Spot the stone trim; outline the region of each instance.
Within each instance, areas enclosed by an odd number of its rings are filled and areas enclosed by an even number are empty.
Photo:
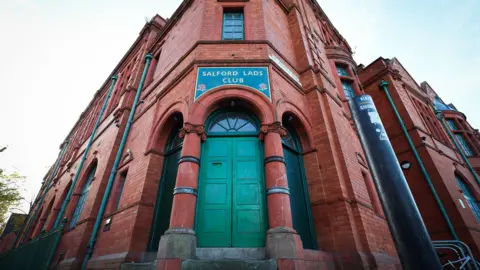
[[[279,156],[271,156],[264,159],[264,165],[265,165],[272,162],[281,162],[285,164],[286,164],[286,162],[284,158],[285,157]]]
[[[200,165],[200,159],[196,157],[192,156],[183,156],[179,159],[178,164],[180,164],[184,162],[189,162],[194,163]]]
[[[206,140],[206,135],[205,130],[203,125],[195,125],[191,123],[187,122],[185,122],[184,125],[184,127],[180,130],[179,135],[182,139],[186,134],[193,133],[195,133],[200,136],[202,140]]]
[[[173,194],[175,195],[178,194],[190,194],[196,196],[198,195],[197,190],[191,187],[179,186],[181,187],[175,187],[174,190]]]
[[[272,132],[280,134],[281,137],[286,136],[287,133],[285,128],[281,125],[281,122],[277,121],[270,124],[262,124],[260,130],[260,134],[259,136],[260,140],[264,140],[265,136],[269,133]]]
[[[277,194],[283,194],[290,195],[289,190],[289,188],[285,187],[278,186],[274,186],[274,187],[267,189],[266,194],[267,192],[267,197],[268,195]]]
[[[165,233],[165,235],[172,234],[186,234],[195,235],[195,231],[193,229],[189,228],[169,228]]]

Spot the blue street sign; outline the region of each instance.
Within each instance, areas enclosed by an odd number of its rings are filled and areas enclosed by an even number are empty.
[[[268,72],[268,67],[199,67],[198,69],[194,100],[197,100],[200,96],[209,91],[216,88],[227,85],[236,86],[246,86],[262,93],[270,100],[271,100],[270,86]]]

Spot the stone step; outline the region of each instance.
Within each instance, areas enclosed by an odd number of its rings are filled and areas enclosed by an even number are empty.
[[[276,260],[183,260],[182,263],[182,270],[238,270],[277,270],[277,264]]]
[[[265,248],[196,248],[196,255],[197,259],[202,260],[262,260],[266,259],[266,255]]]
[[[120,269],[123,270],[155,270],[156,268],[155,262],[152,262],[148,263],[125,263],[121,264]]]

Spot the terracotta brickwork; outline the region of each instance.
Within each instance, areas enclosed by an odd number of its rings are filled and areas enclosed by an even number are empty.
[[[441,122],[435,114],[434,99],[438,96],[427,83],[417,84],[407,71],[396,58],[390,59],[379,58],[365,68],[362,64],[359,68],[359,77],[365,92],[372,96],[381,117],[400,163],[406,161],[411,163],[411,167],[403,171],[432,240],[452,240],[453,236],[450,232],[431,191],[411,150],[384,92],[378,87],[382,79],[389,83],[388,90],[425,167],[432,181],[434,187],[452,223],[458,238],[468,244],[472,249],[475,256],[479,256],[480,241],[479,224],[467,203],[457,182],[456,175],[471,189],[473,194],[478,198],[480,189],[473,176],[462,159],[459,151],[449,137]],[[464,115],[456,110],[442,111],[445,119],[454,119],[461,129],[455,131],[466,135],[475,152],[478,145],[478,133],[467,123]],[[469,160],[473,165],[478,158],[478,151]]]
[[[300,137],[310,204],[318,249],[312,250],[302,248],[302,240],[293,228],[289,196],[285,194],[270,194],[267,199],[268,227],[266,245],[268,258],[277,260],[279,269],[394,269],[399,266],[398,256],[374,187],[364,153],[356,134],[341,80],[347,80],[356,94],[362,93],[350,47],[330,22],[317,3],[309,0],[259,0],[241,1],[185,0],[167,22],[158,16],[145,26],[137,40],[111,74],[119,77],[106,113],[101,123],[65,214],[70,220],[90,168],[96,164],[97,168],[83,211],[75,227],[66,229],[52,263],[60,269],[77,269],[83,260],[94,224],[145,63],[144,56],[150,52],[153,57],[122,157],[118,171],[88,267],[92,269],[117,268],[124,262],[140,262],[153,255],[146,252],[161,178],[167,139],[174,126],[183,123],[184,141],[181,156],[201,159],[201,143],[207,138],[204,129],[205,121],[212,112],[232,102],[256,115],[261,123],[265,158],[273,156],[283,158],[282,141],[282,118],[290,118]],[[33,237],[44,228],[51,228],[76,171],[110,82],[107,80],[68,136],[70,143],[54,180],[54,186],[48,191],[39,220],[34,222]],[[187,241],[195,252],[194,222],[196,210],[196,197],[192,194],[174,194],[169,229],[162,238],[156,258],[158,269],[180,269],[182,259],[191,258],[186,248],[180,253],[173,247],[178,240]],[[213,67],[217,66],[268,66],[272,100],[245,86],[222,86],[204,94],[194,102],[194,92],[198,67]],[[223,12],[229,9],[244,10],[244,40],[222,41],[222,26]],[[198,189],[199,164],[183,161],[178,166],[176,186]],[[271,162],[265,165],[265,187],[289,187],[285,177],[285,163]],[[447,161],[455,160],[462,174],[468,175],[455,152],[444,150]],[[335,68],[339,65],[348,70],[348,76],[339,77]],[[418,116],[415,123],[421,128],[417,133],[429,133]],[[469,219],[469,214],[455,208],[457,216]],[[120,177],[126,175],[125,186],[120,194]],[[464,229],[466,235],[474,237],[471,230]],[[433,149],[428,148],[423,155],[428,155]]]

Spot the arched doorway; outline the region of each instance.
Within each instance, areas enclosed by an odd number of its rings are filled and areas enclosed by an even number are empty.
[[[285,116],[282,122],[288,134],[282,138],[283,151],[286,164],[287,174],[290,196],[290,200],[292,216],[293,226],[301,238],[304,248],[309,249],[316,249],[317,247],[309,198],[305,175],[303,160],[301,143],[292,122],[292,116]]]
[[[198,194],[196,228],[198,247],[261,247],[265,245],[265,240],[267,225],[265,206],[265,193],[263,155],[263,147],[261,142],[258,138],[259,130],[259,122],[257,118],[243,110],[221,110],[214,113],[207,119],[206,124],[207,140],[202,144]]]
[[[174,120],[176,121],[167,141],[164,153],[165,153],[162,174],[160,181],[155,207],[153,220],[147,250],[150,252],[154,252],[158,250],[160,238],[169,227],[171,213],[173,200],[173,193],[175,186],[179,159],[181,155],[181,151],[183,144],[183,138],[179,138],[179,133],[182,127],[182,123],[178,116],[173,116]]]

